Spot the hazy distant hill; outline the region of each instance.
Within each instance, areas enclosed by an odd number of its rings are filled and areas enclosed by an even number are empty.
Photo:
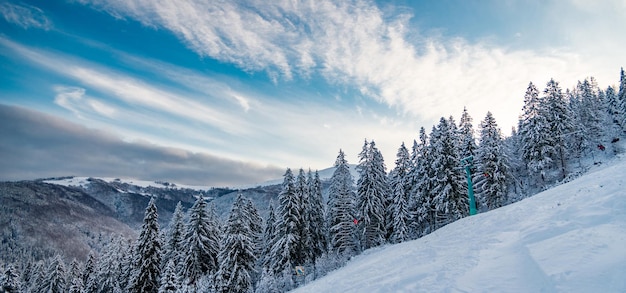
[[[276,202],[281,189],[282,178],[250,187],[235,189],[178,185],[174,183],[131,180],[122,180],[113,178],[63,177],[31,181],[9,182],[0,182],[0,226],[2,245],[0,249],[0,260],[18,256],[21,249],[35,249],[42,257],[61,251],[66,257],[83,259],[91,249],[97,249],[112,235],[122,235],[128,238],[134,238],[136,232],[141,226],[145,209],[150,197],[156,197],[160,225],[163,229],[167,228],[176,204],[180,201],[185,209],[189,208],[198,197],[203,197],[216,206],[218,214],[224,219],[228,213],[237,194],[240,193],[253,200],[261,216],[265,219],[270,200]],[[329,179],[332,175],[334,168],[319,171],[325,199]]]

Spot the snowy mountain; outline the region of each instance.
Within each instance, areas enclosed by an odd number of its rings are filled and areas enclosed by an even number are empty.
[[[417,240],[370,249],[355,257],[344,267],[293,291],[298,292],[626,292],[626,156],[622,157],[592,170],[584,176],[516,203],[485,213],[459,220]]]

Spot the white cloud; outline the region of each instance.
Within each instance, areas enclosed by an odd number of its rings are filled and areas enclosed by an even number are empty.
[[[6,21],[19,26],[25,29],[34,28],[48,30],[52,28],[52,22],[48,19],[43,11],[37,7],[25,4],[15,4],[6,2],[4,3],[0,3],[0,13]]]
[[[80,118],[84,118],[84,113],[88,114],[93,113],[111,119],[119,118],[117,109],[102,101],[86,96],[86,89],[78,87],[56,86],[54,89],[57,94],[56,94],[54,102],[58,105],[70,111]]]
[[[358,89],[364,94],[427,121],[435,122],[438,117],[460,113],[464,104],[478,117],[491,110],[502,124],[513,126],[520,108],[524,89],[529,81],[541,84],[552,78],[559,80],[566,87],[594,72],[600,81],[614,77],[604,71],[591,70],[605,64],[608,57],[598,61],[587,58],[576,48],[514,50],[481,43],[469,43],[461,39],[444,39],[422,36],[413,33],[411,38],[406,36],[410,28],[410,15],[405,14],[390,18],[369,1],[236,1],[219,1],[170,0],[158,1],[140,0],[126,1],[83,0],[83,2],[118,15],[134,18],[149,26],[168,29],[176,34],[193,50],[201,55],[236,64],[245,70],[268,72],[271,79],[290,79],[297,75],[308,77],[316,71],[332,83],[346,84]]]

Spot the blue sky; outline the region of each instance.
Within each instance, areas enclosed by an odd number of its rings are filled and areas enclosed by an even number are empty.
[[[552,77],[565,89],[588,76],[594,76],[602,88],[618,82],[620,67],[626,65],[626,0],[488,1],[269,1],[131,0],[70,0],[66,1],[0,1],[0,103],[3,122],[11,118],[23,127],[3,129],[3,141],[4,158],[12,163],[1,166],[0,179],[13,180],[66,175],[131,177],[152,180],[170,180],[187,184],[226,185],[246,184],[279,177],[286,167],[321,169],[331,166],[340,148],[344,149],[350,162],[355,164],[364,139],[375,140],[391,168],[400,143],[411,144],[421,126],[429,130],[442,115],[459,117],[465,105],[477,124],[491,110],[506,135],[515,124],[529,80],[542,87]],[[38,133],[48,131],[68,138],[46,142]],[[132,164],[118,154],[127,152],[142,157]],[[103,139],[97,150],[80,147]],[[107,157],[95,165],[89,156]],[[98,136],[85,139],[87,133]]]

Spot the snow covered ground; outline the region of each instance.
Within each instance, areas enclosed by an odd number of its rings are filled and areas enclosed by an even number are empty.
[[[460,220],[418,240],[371,249],[352,259],[346,266],[293,292],[532,292],[626,292],[626,156],[593,169],[582,177],[514,204],[496,210]]]
[[[145,187],[166,188],[173,188],[178,189],[182,188],[196,190],[207,190],[212,187],[206,186],[198,186],[179,184],[175,183],[175,186],[167,186],[160,182],[140,180],[130,179],[122,179],[107,177],[92,177],[110,183],[114,182],[123,183],[140,187],[147,188]],[[54,179],[44,180],[43,182],[47,183],[60,185],[65,186],[71,186],[84,187],[89,184],[88,179],[91,177],[65,177],[61,179]]]

